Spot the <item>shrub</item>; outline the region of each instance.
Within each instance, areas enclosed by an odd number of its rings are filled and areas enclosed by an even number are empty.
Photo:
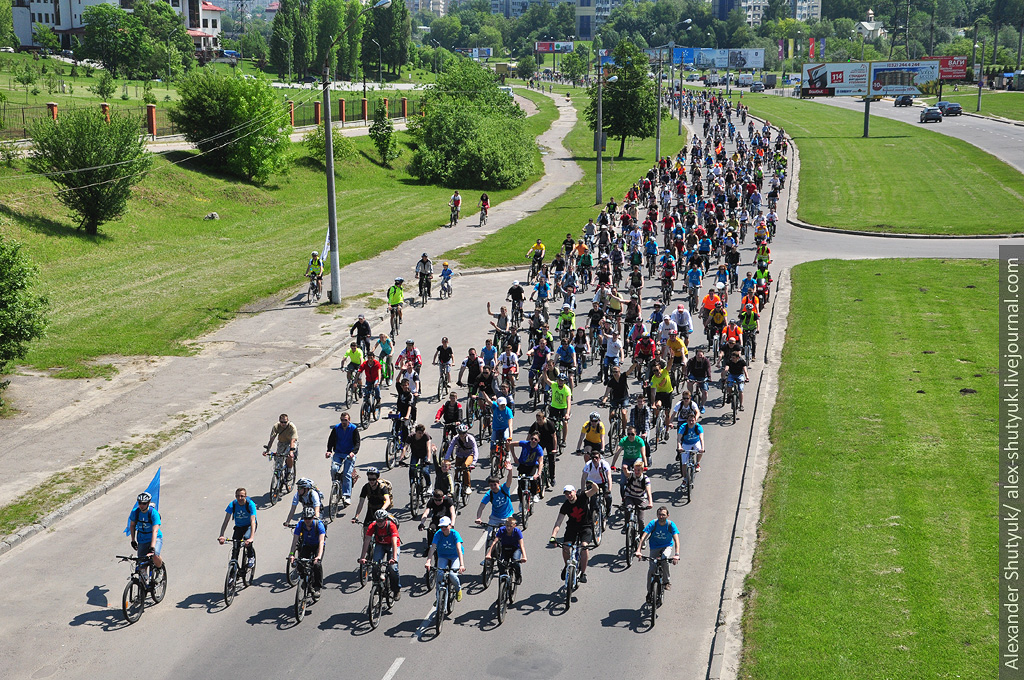
[[[326,144],[325,127],[322,123],[304,136],[302,142],[311,157],[326,165]],[[349,138],[335,132],[332,136],[333,157],[337,163],[356,156],[355,146]]]
[[[20,251],[21,246],[18,242],[6,239],[0,232],[0,374],[8,373],[13,362],[23,358],[28,350],[28,343],[44,334],[47,321],[48,302],[45,297],[33,292],[38,270]],[[9,385],[9,381],[1,381],[0,394]]]
[[[387,114],[385,100],[378,99],[375,106],[374,121],[369,131],[370,136],[381,158],[381,163],[389,168],[392,161],[398,158],[400,153],[397,141],[394,136],[393,124]]]

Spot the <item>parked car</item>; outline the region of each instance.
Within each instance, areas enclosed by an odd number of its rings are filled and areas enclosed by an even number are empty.
[[[16,50],[12,47],[7,46],[3,47],[0,47],[0,52],[7,53],[14,53],[15,51]]]
[[[895,98],[894,105],[895,107],[908,106],[913,106],[913,95],[903,94],[905,95],[900,95]]]
[[[763,82],[758,81],[751,84],[750,89],[750,93],[760,92],[765,92],[765,87]]]
[[[700,80],[700,76],[694,73],[691,73],[687,76],[686,81],[689,82],[694,82]]]
[[[962,115],[963,112],[962,107],[958,102],[940,101],[935,104],[935,108],[939,108],[943,116]]]
[[[925,123],[930,121],[941,122],[942,120],[942,112],[938,107],[932,106],[928,106],[923,109],[920,114],[919,121],[921,123]]]

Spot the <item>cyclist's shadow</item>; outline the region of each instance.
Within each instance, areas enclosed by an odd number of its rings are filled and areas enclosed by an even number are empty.
[[[318,628],[325,631],[338,629],[343,630],[348,630],[352,636],[360,636],[365,635],[373,631],[370,625],[365,609],[364,610],[353,612],[338,612],[319,624]]]
[[[209,592],[205,593],[195,593],[187,597],[176,605],[177,608],[193,610],[194,609],[206,609],[207,613],[213,613],[225,609],[223,592]]]
[[[493,604],[489,608],[468,611],[454,618],[453,622],[457,625],[471,626],[474,621],[479,621],[479,629],[486,631],[492,630],[500,626],[495,614]]]
[[[601,621],[602,627],[610,627],[625,628],[636,633],[646,632],[651,630],[650,626],[644,624],[645,616],[645,608],[650,605],[645,604],[643,609],[619,609],[610,611]]]
[[[567,611],[564,605],[564,586],[554,593],[547,593],[539,592],[525,599],[518,600],[514,605],[510,606],[510,610],[518,610],[524,615],[528,615],[546,610],[553,616],[560,616]]]
[[[342,401],[337,401],[333,402],[326,402],[319,405],[319,409],[326,409],[324,410],[332,409],[335,411],[343,411],[351,407],[351,405],[346,405],[346,403]]]
[[[108,608],[101,608],[82,613],[74,617],[69,623],[70,626],[91,626],[98,627],[107,632],[121,630],[131,625],[125,619],[123,613],[120,609]]]

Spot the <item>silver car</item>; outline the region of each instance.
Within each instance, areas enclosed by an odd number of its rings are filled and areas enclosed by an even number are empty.
[[[942,122],[942,112],[938,107],[932,106],[928,106],[923,109],[920,114],[919,121],[921,123],[925,123],[931,121]]]

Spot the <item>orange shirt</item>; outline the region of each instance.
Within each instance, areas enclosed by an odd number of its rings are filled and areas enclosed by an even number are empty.
[[[754,307],[754,311],[760,311],[760,301],[757,296],[751,293],[744,297],[742,299],[740,303],[740,310],[745,310],[747,304],[752,304]]]
[[[733,327],[728,325],[723,331],[723,336],[726,341],[730,338],[735,338],[738,343],[742,344],[742,330],[739,326]]]
[[[702,305],[705,309],[709,311],[715,308],[717,303],[721,302],[719,295],[715,295],[707,294],[704,299]]]

